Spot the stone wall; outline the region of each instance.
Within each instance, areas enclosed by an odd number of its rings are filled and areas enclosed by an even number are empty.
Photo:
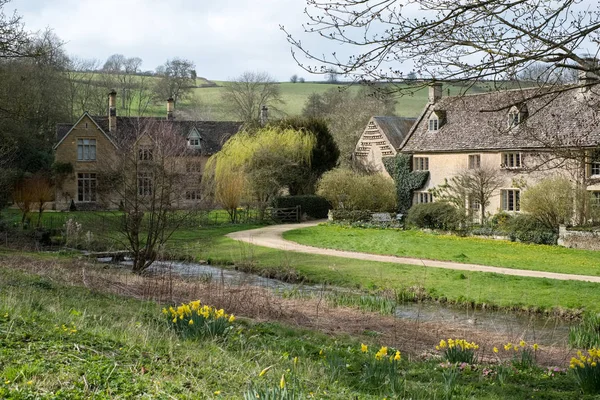
[[[564,226],[559,227],[559,234],[558,245],[569,248],[574,248],[592,250],[600,250],[600,231],[573,231],[569,230]]]

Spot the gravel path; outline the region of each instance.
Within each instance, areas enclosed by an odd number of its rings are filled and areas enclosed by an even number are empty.
[[[324,221],[313,221],[299,224],[288,224],[269,226],[257,229],[234,232],[226,235],[230,238],[259,246],[288,251],[371,261],[385,262],[408,265],[416,265],[426,267],[469,271],[486,272],[517,276],[554,279],[559,280],[570,280],[600,283],[600,277],[596,276],[577,275],[528,270],[515,269],[471,264],[403,257],[380,255],[320,248],[300,244],[283,239],[282,234],[287,231],[297,229],[315,226]]]

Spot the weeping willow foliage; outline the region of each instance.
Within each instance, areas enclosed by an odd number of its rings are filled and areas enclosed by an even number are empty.
[[[222,150],[209,159],[206,167],[215,198],[222,206],[229,210],[233,208],[235,203],[244,200],[255,200],[259,207],[265,207],[271,199],[291,180],[294,169],[290,168],[301,163],[310,163],[311,154],[316,142],[312,134],[296,130],[267,127],[254,133],[242,132],[237,134],[227,141]]]

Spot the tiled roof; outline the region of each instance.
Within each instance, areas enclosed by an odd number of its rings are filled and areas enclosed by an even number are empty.
[[[381,129],[395,149],[399,148],[405,138],[416,120],[416,118],[410,118],[390,116],[374,116],[373,119]]]
[[[195,121],[174,120],[167,122],[181,135],[186,137],[194,127],[200,135],[201,145],[201,153],[205,155],[210,155],[219,151],[227,139],[239,131],[242,128],[243,122],[227,121]],[[99,125],[102,130],[114,139],[116,143],[122,143],[136,138],[141,126],[147,126],[154,122],[166,123],[166,118],[144,117],[117,117],[117,128],[116,132],[109,132],[108,121],[108,117],[102,116],[92,116],[95,122]],[[62,124],[57,124],[57,142],[60,142],[73,126],[73,124]]]
[[[595,92],[600,89],[596,87],[584,94],[580,89],[565,89],[558,91],[555,86],[542,92],[537,88],[503,91],[443,98],[433,104],[428,104],[405,141],[400,147],[402,152],[431,152],[543,148],[556,147],[586,147],[600,145],[600,116],[598,105],[600,98]],[[515,105],[522,110],[527,110],[527,116],[518,126],[509,129],[508,116],[510,109]],[[444,120],[438,131],[428,131],[428,120],[433,111],[444,111]]]

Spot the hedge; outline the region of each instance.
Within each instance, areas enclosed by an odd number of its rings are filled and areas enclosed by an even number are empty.
[[[327,218],[329,209],[332,208],[330,203],[323,197],[315,195],[299,195],[295,196],[287,196],[274,198],[273,207],[278,208],[290,208],[300,206],[301,208],[301,212],[311,218],[318,219]]]

